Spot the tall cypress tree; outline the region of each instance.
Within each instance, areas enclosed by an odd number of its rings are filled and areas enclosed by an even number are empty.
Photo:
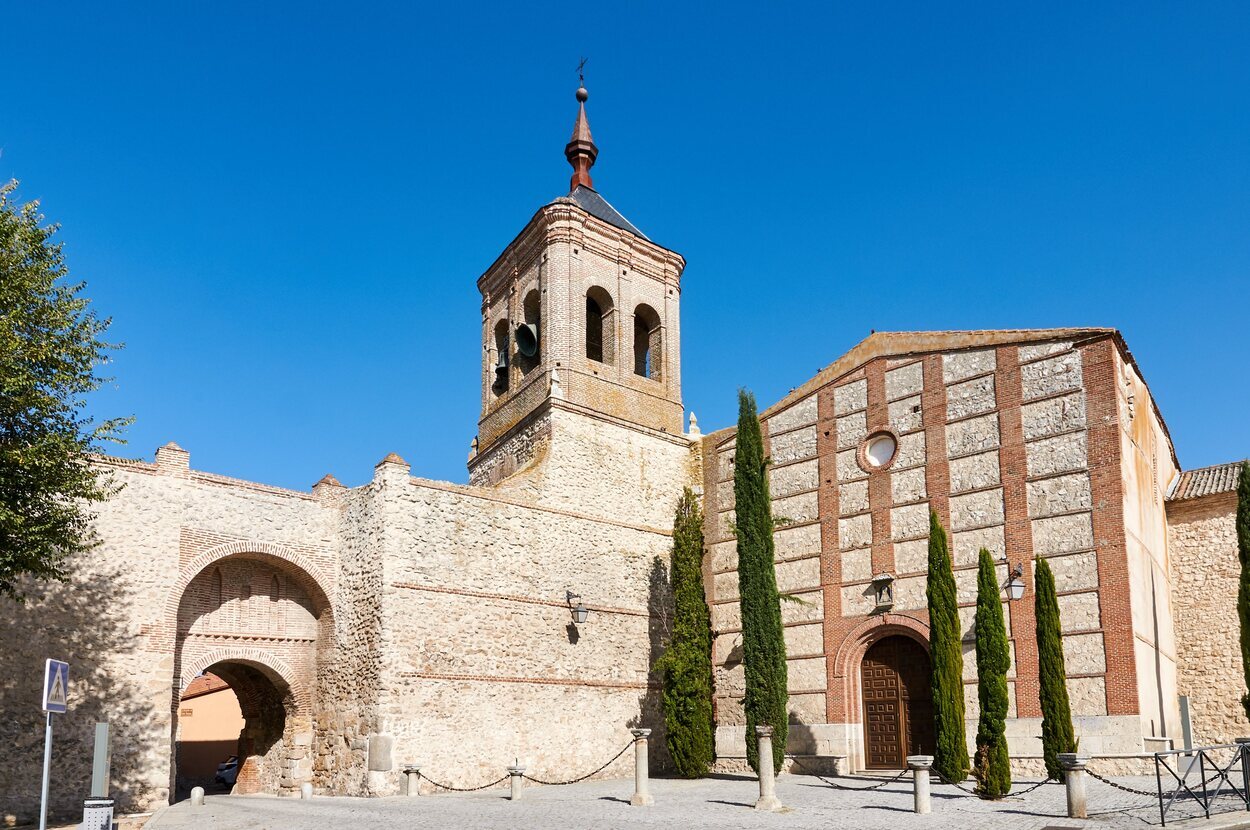
[[[774,567],[773,522],[761,431],[754,396],[746,390],[740,390],[738,430],[736,440],[734,485],[739,585],[742,624],[747,756],[750,767],[758,773],[760,763],[755,725],[773,726],[773,762],[775,771],[780,771],[787,739],[787,666],[778,592]]]
[[[687,487],[678,503],[674,525],[670,583],[672,587],[674,607],[672,640],[656,666],[662,675],[667,745],[678,773],[687,778],[704,777],[715,758],[714,742],[713,691],[710,620],[702,573],[703,543],[702,515],[695,494]]]
[[[963,665],[955,582],[946,533],[935,511],[931,510],[928,561],[928,582],[926,591],[928,603],[932,660],[932,692],[936,740],[934,769],[949,780],[962,781],[968,773],[969,763],[966,740],[962,671]]]
[[[1240,468],[1236,520],[1236,526],[1241,573],[1237,607],[1240,620],[1240,640],[1244,674],[1248,691],[1241,699],[1248,718],[1250,718],[1250,462],[1243,461]]]
[[[1008,704],[1007,672],[1010,666],[1010,655],[994,560],[987,549],[982,548],[979,553],[977,604],[974,623],[978,680],[979,715],[974,769],[978,782],[978,792],[982,798],[995,799],[1005,796],[1011,789],[1011,772],[1005,726]]]
[[[1044,760],[1048,776],[1063,781],[1064,774],[1057,757],[1059,753],[1075,752],[1077,747],[1071,715],[1061,637],[1061,624],[1053,574],[1046,560],[1038,557],[1035,567],[1035,609],[1036,631],[1039,665],[1039,695],[1042,714],[1042,739]]]

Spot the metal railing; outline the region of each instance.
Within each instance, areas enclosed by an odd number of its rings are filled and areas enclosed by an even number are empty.
[[[1167,814],[1179,800],[1183,802],[1192,800],[1201,806],[1206,818],[1211,818],[1211,807],[1221,795],[1234,796],[1250,811],[1250,765],[1246,762],[1250,744],[1235,743],[1158,752],[1154,754],[1158,800],[1161,825],[1166,825]],[[1197,783],[1192,785],[1188,782],[1196,767],[1198,775]],[[1168,774],[1168,791],[1164,789],[1164,772]]]

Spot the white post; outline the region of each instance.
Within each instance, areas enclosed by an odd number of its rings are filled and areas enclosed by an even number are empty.
[[[508,767],[507,771],[510,777],[510,800],[517,800],[521,797],[525,767],[519,765],[519,762],[514,762],[514,765]]]
[[[907,756],[908,768],[913,771],[914,808],[915,814],[929,814],[931,810],[930,787],[930,773],[934,760],[934,756],[921,755]]]
[[[635,791],[630,803],[634,806],[649,806],[654,804],[654,800],[649,791],[649,736],[652,729],[633,728],[631,732],[635,739]]]
[[[306,782],[301,785],[300,794],[300,798],[303,800],[310,800],[313,796],[313,788],[311,783]]]
[[[47,824],[47,806],[49,791],[50,766],[52,751],[52,712],[46,712],[45,747],[43,766],[39,826],[39,830],[46,830]]]
[[[759,783],[760,795],[755,806],[756,810],[774,811],[783,807],[775,794],[775,775],[773,759],[772,742],[773,726],[755,726],[758,742]]]
[[[1068,818],[1087,818],[1086,781],[1086,766],[1089,760],[1088,756],[1080,756],[1075,753],[1058,753],[1058,760],[1065,772]]]
[[[205,791],[203,787],[198,786],[191,789],[190,802],[192,807],[199,807],[204,806],[205,800]]]
[[[419,796],[420,765],[409,765],[404,768],[404,773],[406,777],[406,795],[412,797]]]

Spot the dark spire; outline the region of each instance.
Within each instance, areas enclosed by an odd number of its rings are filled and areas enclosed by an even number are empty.
[[[574,190],[580,185],[593,189],[590,171],[596,160],[598,149],[592,138],[585,110],[585,103],[589,97],[582,78],[582,83],[577,90],[576,97],[579,103],[579,109],[570,142],[566,145],[565,154],[574,171],[571,181],[570,192]]]

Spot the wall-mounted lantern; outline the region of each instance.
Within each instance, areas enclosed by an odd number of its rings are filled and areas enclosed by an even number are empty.
[[[894,577],[887,573],[882,573],[872,577],[871,586],[874,593],[875,609],[879,611],[889,610],[894,605],[894,594],[893,587]]]
[[[579,625],[585,623],[588,616],[589,610],[581,600],[581,596],[570,591],[566,590],[566,601],[570,610],[574,623]],[[577,605],[573,604],[574,600],[577,600]]]
[[[1022,563],[1017,563],[1015,567],[1010,572],[1008,580],[1004,586],[1006,590],[1009,601],[1013,601],[1021,599],[1025,591],[1025,583],[1023,577],[1023,568]],[[1007,561],[1005,557],[1003,561]]]

